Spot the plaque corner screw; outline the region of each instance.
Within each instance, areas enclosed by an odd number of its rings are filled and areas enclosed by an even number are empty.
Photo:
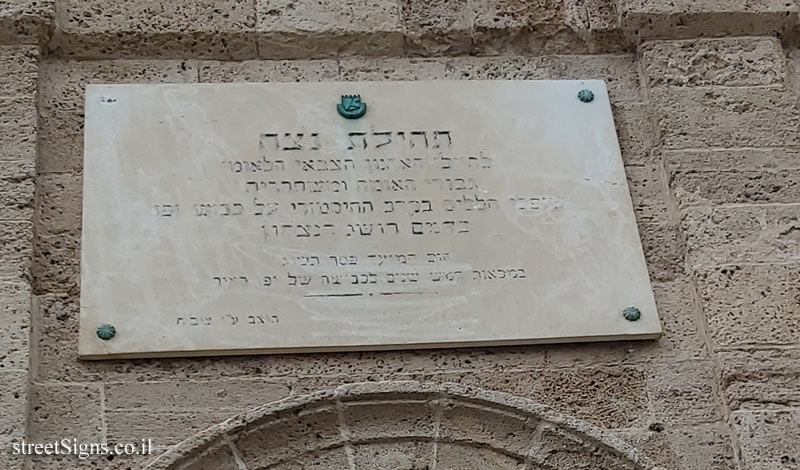
[[[583,89],[578,92],[578,98],[581,102],[588,103],[594,100],[594,94],[591,90],[587,89]]]
[[[622,313],[624,318],[629,321],[638,321],[641,317],[641,311],[636,307],[631,306],[624,309]]]
[[[96,333],[98,337],[102,340],[109,340],[115,336],[116,330],[114,326],[109,324],[103,324],[97,328]]]

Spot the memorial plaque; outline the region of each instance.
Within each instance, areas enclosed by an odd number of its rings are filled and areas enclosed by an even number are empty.
[[[173,356],[444,347],[655,338],[661,330],[639,238],[604,81],[477,81],[148,85],[89,85],[86,96],[80,355],[85,358]]]

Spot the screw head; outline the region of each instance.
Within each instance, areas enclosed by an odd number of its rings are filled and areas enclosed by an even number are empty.
[[[628,307],[623,310],[623,316],[626,320],[631,321],[638,321],[641,317],[641,312],[638,308],[634,307]]]
[[[97,328],[96,333],[99,338],[103,340],[109,340],[115,336],[116,330],[114,326],[107,324],[103,324]]]
[[[594,93],[590,90],[586,89],[583,89],[578,92],[578,99],[583,102],[586,103],[593,101],[594,97]]]

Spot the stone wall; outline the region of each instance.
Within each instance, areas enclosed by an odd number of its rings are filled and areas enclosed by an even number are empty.
[[[354,382],[413,381],[436,384],[451,382],[526,398],[625,441],[663,469],[768,470],[800,468],[800,68],[798,7],[793,0],[350,0],[323,2],[298,0],[0,0],[0,252],[0,444],[74,437],[85,442],[126,442],[151,437],[161,451],[248,409]],[[572,79],[599,78],[607,81],[640,231],[665,333],[659,341],[572,345],[153,360],[77,361],[81,213],[83,88],[88,83],[469,79]],[[0,467],[9,469],[138,468],[148,460],[142,457],[96,458],[85,461],[50,456],[25,461],[2,453]],[[529,461],[486,455],[468,468],[537,468]],[[413,456],[411,444],[382,430],[377,437]],[[453,468],[444,450],[434,454],[435,469]],[[373,416],[376,431],[393,424],[396,415]],[[432,458],[427,452],[421,461],[384,468],[420,468]],[[464,436],[483,446],[478,430]],[[390,452],[375,443],[374,455]],[[346,465],[356,466],[352,451]]]

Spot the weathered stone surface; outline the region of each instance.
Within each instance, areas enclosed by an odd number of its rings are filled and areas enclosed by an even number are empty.
[[[672,217],[669,210],[670,205],[668,188],[663,167],[658,165],[626,167],[626,175],[636,218],[639,224],[670,221]]]
[[[231,449],[226,443],[219,446],[215,446],[199,455],[189,460],[181,470],[205,470],[212,468],[215,470],[240,470],[241,467],[237,464],[235,457]]]
[[[443,443],[438,443],[437,448],[435,468],[439,470],[491,469],[500,470],[522,470],[527,468],[522,460],[485,448],[462,445]]]
[[[678,202],[681,206],[733,203],[787,203],[800,202],[800,166],[797,162],[800,157],[800,152],[794,149],[747,149],[737,150],[666,152],[667,167],[670,175],[670,184]]]
[[[46,36],[54,11],[55,0],[5,0],[0,3],[0,44],[29,44],[38,45]]]
[[[343,423],[347,430],[346,434],[349,439],[356,442],[370,441],[376,437],[385,438],[421,438],[432,439],[436,436],[435,411],[429,403],[418,401],[409,401],[385,403],[380,401],[374,403],[345,405],[342,410]]]
[[[542,463],[544,468],[562,468],[566,469],[587,468],[609,468],[624,470],[634,470],[636,466],[611,450],[587,441],[574,433],[554,426],[544,425],[541,430],[534,454],[534,460]]]
[[[657,431],[652,431],[648,429],[637,429],[633,430],[623,430],[615,431],[615,435],[627,442],[645,455],[656,464],[666,469],[676,469],[683,468],[678,465],[678,458],[671,446],[666,433],[661,429]]]
[[[399,441],[395,442],[386,442],[352,445],[355,468],[370,468],[376,470],[395,470],[399,468],[424,468],[432,463],[434,458],[433,443],[424,441]],[[441,443],[438,448],[441,456]]]
[[[656,108],[657,120],[666,149],[680,149],[704,147],[747,147],[800,145],[800,115],[795,98],[784,89],[772,88],[700,88],[658,87],[650,90]]]
[[[616,0],[570,0],[565,3],[567,14],[566,22],[586,44],[590,52],[609,52],[626,51],[631,49],[620,28],[619,17]]]
[[[33,223],[25,221],[0,221],[0,280],[7,279],[25,279],[29,276],[30,264],[32,255],[31,244],[33,237]]]
[[[472,28],[471,4],[470,0],[400,0],[400,10],[405,39],[406,53],[424,55],[450,55],[469,54],[472,48],[471,28]]]
[[[700,424],[702,425],[672,428],[668,428],[665,432],[678,461],[678,469],[688,469],[737,470],[737,465],[735,459],[733,445],[729,428],[723,424]]]
[[[284,398],[289,395],[289,386],[274,379],[260,379],[254,378],[207,381],[130,382],[122,383],[105,383],[105,406],[107,410],[130,411],[143,410],[179,412],[186,412],[198,410],[242,411]]]
[[[0,401],[3,405],[3,412],[0,416],[0,444],[7,448],[3,453],[7,453],[8,445],[12,442],[20,442],[25,436],[25,428],[27,416],[27,402],[28,374],[26,370],[17,371],[0,371]]]
[[[693,208],[685,210],[681,224],[687,238],[688,264],[696,266],[711,266],[731,263],[754,262],[764,263],[794,261],[800,256],[800,205],[759,205],[736,207]]]
[[[0,161],[0,219],[9,219],[30,220],[33,215],[33,200],[35,185],[35,170],[34,161]]]
[[[781,0],[684,0],[661,2],[649,0],[621,0],[619,6],[623,27],[633,40],[643,40],[651,38],[665,38],[669,39],[744,35],[765,36],[777,34],[796,24],[797,7],[794,3]]]
[[[529,450],[536,438],[536,422],[525,417],[513,413],[501,414],[495,410],[458,402],[443,401],[438,405],[442,407],[439,415],[438,438],[439,442],[473,442],[480,446],[506,449],[518,455],[529,455]]]
[[[701,271],[697,273],[698,285],[710,338],[717,346],[725,346],[753,344],[790,344],[800,342],[800,312],[797,307],[797,300],[800,295],[800,272],[795,265],[782,265],[757,265],[729,266]]]
[[[8,98],[0,96],[0,161],[21,161],[30,163],[34,161],[36,153],[36,107],[34,97],[32,93],[30,95],[18,96]]]
[[[448,59],[446,63],[446,78],[464,80],[499,80],[574,79],[578,80],[591,79],[601,79],[606,81],[611,103],[617,104],[624,101],[641,101],[642,96],[639,70],[634,55],[601,55],[595,56],[583,55],[561,56],[529,57],[524,58],[514,57],[469,57]]]
[[[24,282],[0,282],[0,330],[3,334],[0,338],[0,370],[27,370],[29,363],[29,354],[31,314],[31,291],[29,285]]]
[[[51,442],[62,439],[76,439],[80,442],[91,443],[104,442],[104,409],[102,403],[102,384],[51,384],[33,383],[31,390],[31,399],[30,434],[29,439],[33,442]]]
[[[643,65],[643,73],[648,78],[649,87],[664,86],[760,86],[783,84],[786,74],[785,58],[779,39],[770,37],[747,37],[740,38],[706,39],[671,41],[655,41],[642,44],[638,49]]]
[[[107,438],[109,442],[119,443],[140,442],[143,435],[150,439],[156,444],[163,446],[168,446],[176,444],[190,437],[198,432],[221,422],[235,415],[237,413],[212,410],[198,410],[191,412],[118,411],[105,410],[104,414],[107,425]]]
[[[79,231],[81,226],[82,188],[82,174],[56,173],[54,174],[42,174],[37,179],[37,186],[39,190],[37,194],[37,233],[41,235],[57,235],[65,233],[75,233]]]
[[[712,362],[688,361],[654,367],[647,369],[647,391],[653,422],[663,424],[667,427],[705,423],[712,423],[721,419],[721,401],[716,394],[714,369]]]
[[[679,228],[677,223],[641,223],[638,228],[648,267],[651,278],[656,281],[669,281],[678,279],[685,271],[684,267],[687,250],[686,240]]]
[[[648,102],[623,102],[621,103],[612,103],[613,114],[623,159],[627,167],[654,164],[658,158],[653,149],[658,143],[658,136],[652,116],[652,109]]]
[[[736,432],[741,449],[741,459],[746,468],[754,470],[790,470],[796,468],[800,465],[800,409],[770,411],[738,411],[733,413],[731,417],[732,424]]]
[[[254,60],[256,61],[231,62],[217,61],[202,61],[197,64],[199,81],[211,83],[222,82],[264,82],[321,81],[334,80],[338,77],[339,69],[337,62],[332,60],[316,60],[304,61],[300,60],[282,61]]]
[[[566,23],[567,13],[563,2],[554,0],[517,1],[489,0],[473,3],[473,47],[476,54],[497,55],[501,53],[511,53],[535,55],[584,52],[589,48],[584,42]]]
[[[340,55],[401,55],[404,49],[400,10],[397,2],[390,0],[353,0],[323,3],[309,2],[293,2],[289,0],[256,0],[257,13],[258,51],[260,57],[267,59],[314,58],[334,57]]]
[[[56,3],[56,28],[50,48],[65,56],[86,59],[154,57],[163,58],[193,57],[198,58],[218,58],[238,60],[256,57],[255,27],[256,15],[252,0],[183,0],[164,3],[153,0],[146,0],[133,3],[120,0],[64,0]]]
[[[45,233],[37,235],[34,241],[33,260],[31,268],[34,277],[33,282],[34,292],[38,294],[67,292],[78,293],[80,285],[80,260],[81,238],[79,230],[74,229],[56,234],[49,234]]]
[[[31,95],[36,91],[37,85],[37,75],[38,69],[37,60],[39,56],[37,46],[23,46],[19,45],[5,46],[0,45],[0,68],[5,72],[0,77],[0,96],[20,96]]]
[[[279,470],[314,470],[341,469],[350,468],[349,463],[348,454],[344,448],[340,447],[316,453],[307,454],[297,458],[269,467],[270,469]],[[377,469],[378,467],[371,467]]]
[[[380,80],[432,80],[443,79],[447,76],[445,62],[440,59],[417,59],[395,58],[385,58],[381,59],[343,59],[339,61],[340,69],[340,78],[345,81]]]
[[[298,417],[286,416],[288,420],[284,422],[280,421],[269,423],[251,430],[237,437],[234,441],[235,446],[241,451],[243,461],[248,468],[261,468],[300,454],[319,449],[342,444],[344,440],[340,433],[337,410],[325,408],[307,411]]]
[[[739,350],[725,350],[717,352],[720,366],[720,382],[723,395],[730,409],[743,409],[766,408],[780,406],[800,407],[800,348],[771,347],[763,349]]]

